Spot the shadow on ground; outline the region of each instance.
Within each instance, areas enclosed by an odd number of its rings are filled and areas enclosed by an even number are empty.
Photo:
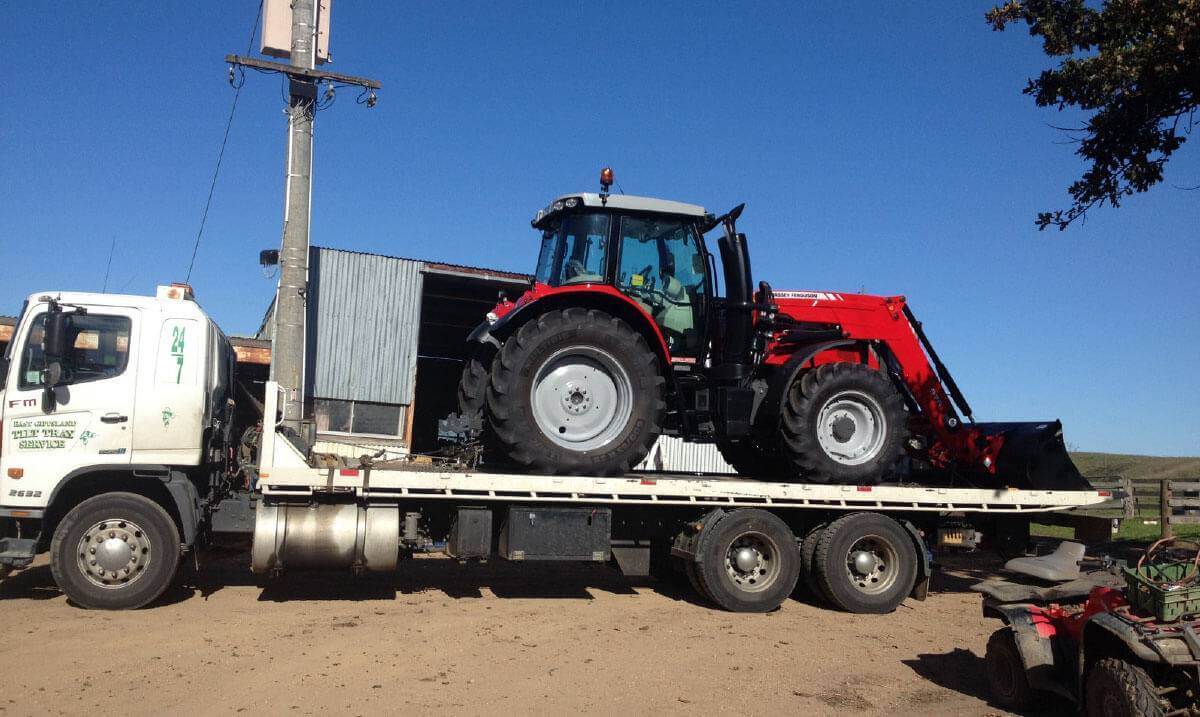
[[[986,661],[968,649],[957,648],[948,653],[938,654],[920,654],[915,658],[900,661],[921,677],[941,687],[980,699],[999,709],[1007,709],[993,701],[985,677],[987,670]],[[1040,709],[1019,713],[1029,715],[1046,715],[1073,714],[1074,707],[1069,701],[1053,695],[1046,695]]]

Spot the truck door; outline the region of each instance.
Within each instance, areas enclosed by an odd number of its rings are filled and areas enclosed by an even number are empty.
[[[93,307],[85,314],[73,314],[67,340],[68,354],[65,358],[62,383],[54,389],[57,404],[51,412],[43,412],[42,372],[44,365],[42,342],[47,306],[31,306],[28,319],[14,340],[8,384],[4,395],[3,452],[0,461],[0,505],[42,507],[59,481],[74,470],[87,466],[129,464],[138,357],[136,347],[139,313],[138,309],[111,307]]]

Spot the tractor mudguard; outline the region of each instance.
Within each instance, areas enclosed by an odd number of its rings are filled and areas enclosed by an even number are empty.
[[[1095,490],[1081,474],[1068,455],[1063,439],[1061,421],[1055,420],[1043,422],[976,423],[972,426],[987,436],[1001,436],[1003,441],[996,463],[996,475],[1002,484],[1015,487],[1042,490]]]
[[[854,340],[841,339],[832,341],[826,341],[794,347],[794,352],[788,360],[769,375],[769,381],[766,394],[755,407],[752,423],[756,431],[762,431],[761,435],[773,435],[778,428],[779,420],[787,393],[796,376],[811,359],[826,350],[845,347],[858,343]]]
[[[492,335],[492,331],[493,325],[485,321],[479,324],[468,336],[466,342],[469,345],[475,343],[485,343],[493,345],[497,348],[501,347],[500,341]],[[500,326],[504,321],[504,317],[496,322],[495,326]]]
[[[1030,604],[989,604],[985,602],[985,615],[998,617],[1012,629],[1015,643],[1022,660],[1030,686],[1036,689],[1058,694],[1072,700],[1076,699],[1072,691],[1064,685],[1060,675],[1061,666],[1056,664],[1054,645],[1055,640],[1069,639],[1058,630],[1055,624],[1038,606]]]

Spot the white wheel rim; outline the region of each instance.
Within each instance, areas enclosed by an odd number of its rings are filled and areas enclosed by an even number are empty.
[[[531,389],[530,399],[535,422],[544,435],[557,445],[576,451],[594,450],[609,444],[623,432],[632,415],[632,385],[627,373],[612,355],[598,348],[586,346],[575,346],[559,350],[549,357],[536,372]]]
[[[837,463],[845,465],[861,465],[874,459],[882,449],[888,428],[882,407],[874,398],[860,391],[844,391],[830,398],[819,410],[816,428],[818,442],[825,454]]]

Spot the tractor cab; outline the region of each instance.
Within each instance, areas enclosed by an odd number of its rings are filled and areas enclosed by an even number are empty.
[[[709,217],[701,206],[659,199],[603,193],[580,193],[560,197],[536,215],[532,225],[543,233],[534,281],[548,289],[608,286],[630,299],[658,325],[671,357],[699,358],[707,335],[707,319],[713,287],[702,231]]]

